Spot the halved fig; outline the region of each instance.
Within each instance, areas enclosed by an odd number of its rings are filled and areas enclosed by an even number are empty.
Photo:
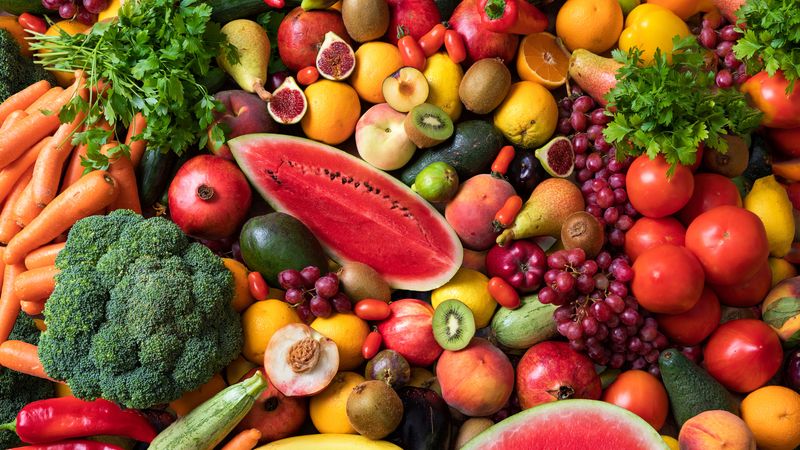
[[[575,153],[570,139],[560,136],[553,139],[542,147],[535,151],[535,155],[547,173],[555,177],[567,177],[572,174],[574,169]]]
[[[283,124],[294,124],[299,122],[305,114],[307,109],[307,100],[303,92],[291,76],[287,76],[278,88],[273,92],[268,104],[267,108],[270,115],[276,122]]]
[[[316,60],[316,66],[321,76],[327,79],[336,81],[345,79],[350,76],[354,69],[355,65],[355,56],[352,47],[334,32],[326,32],[324,40],[318,52]]]
[[[266,373],[271,381],[280,392],[287,396],[309,396],[318,393],[326,388],[331,382],[338,370],[339,364],[339,355],[337,347],[334,341],[326,337],[304,324],[289,324],[276,331],[271,338],[265,352],[264,365]]]

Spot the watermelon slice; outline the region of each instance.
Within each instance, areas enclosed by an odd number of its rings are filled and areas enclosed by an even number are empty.
[[[272,207],[295,217],[308,227],[336,262],[357,261],[373,267],[393,288],[422,291],[433,290],[448,281],[462,264],[463,249],[457,236],[441,215],[430,204],[393,177],[374,168],[362,160],[336,148],[311,140],[279,134],[249,134],[230,140],[229,146],[237,162],[250,181]]]
[[[669,448],[656,430],[638,416],[620,407],[605,402],[594,400],[572,399],[543,404],[513,415],[482,432],[465,445],[461,450],[668,450]]]

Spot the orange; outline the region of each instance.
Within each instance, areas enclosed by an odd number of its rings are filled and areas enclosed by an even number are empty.
[[[767,450],[792,450],[800,445],[800,394],[783,386],[765,386],[750,393],[741,403],[741,416],[752,432],[760,449]]]
[[[63,20],[53,24],[46,32],[45,35],[56,36],[60,34],[59,28],[71,36],[79,33],[83,33],[90,29],[90,27],[77,21],[67,20]],[[58,83],[63,87],[67,87],[72,84],[75,80],[73,73],[71,72],[54,71],[52,72]]]
[[[223,262],[226,268],[232,272],[234,281],[234,293],[232,303],[234,310],[240,313],[252,304],[255,300],[250,293],[247,268],[240,262],[230,258],[223,258]]]
[[[253,303],[242,315],[242,323],[244,339],[242,353],[248,360],[260,366],[263,364],[265,350],[273,334],[287,324],[302,322],[296,312],[286,303],[279,300],[272,299]]]
[[[362,346],[366,338],[370,331],[367,323],[363,320],[351,313],[336,313],[327,318],[318,317],[309,325],[315,330],[334,341],[339,352],[339,370],[351,370],[357,368],[364,360],[361,351]]]
[[[105,10],[100,12],[98,16],[98,21],[101,21],[114,18],[118,16],[118,12],[121,6],[121,0],[112,0],[108,3],[108,7]]]
[[[524,37],[519,47],[516,63],[518,74],[522,80],[533,81],[541,84],[549,89],[553,89],[562,86],[566,81],[568,70],[570,55],[563,46],[559,39],[549,33],[543,32],[528,35]]]
[[[357,433],[348,420],[346,408],[348,398],[354,387],[365,381],[364,377],[358,373],[345,371],[338,373],[324,390],[311,398],[309,406],[309,414],[312,422],[320,433],[334,433],[353,434]]]
[[[617,41],[623,29],[623,13],[618,0],[568,0],[559,11],[556,20],[556,33],[562,39],[569,50],[582,48],[598,54],[603,53],[611,49]]]
[[[335,145],[345,141],[353,134],[357,122],[361,114],[359,98],[355,90],[349,85],[345,83],[323,79],[308,86],[305,91],[308,104],[307,112],[301,121],[301,127],[307,137],[331,145]]]
[[[383,80],[403,66],[400,53],[397,47],[385,42],[368,42],[361,45],[355,53],[355,68],[349,79],[350,83],[356,91],[361,99],[371,103],[381,103],[385,102],[382,90]]]
[[[29,47],[29,42],[24,38],[28,35],[26,32],[18,22],[16,17],[12,16],[0,16],[0,29],[3,29],[9,32],[19,45],[21,53],[22,54],[27,57],[32,56],[32,52]]]

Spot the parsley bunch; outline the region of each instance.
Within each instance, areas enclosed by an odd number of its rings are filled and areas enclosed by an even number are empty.
[[[100,147],[114,138],[114,132],[92,126],[104,119],[114,128],[119,122],[128,127],[137,112],[141,112],[148,122],[145,131],[133,138],[148,140],[148,146],[181,154],[199,140],[201,146],[205,145],[207,127],[214,119],[214,112],[223,108],[206,89],[204,82],[218,53],[223,50],[228,52],[228,57],[236,60],[235,48],[227,42],[218,25],[210,20],[212,8],[195,0],[129,0],[120,8],[118,21],[96,23],[88,34],[69,35],[63,32],[56,36],[37,35],[31,47],[38,51],[39,63],[50,69],[72,72],[77,69],[85,70],[89,86],[107,85],[104,95],[90,94],[88,102],[76,96],[61,110],[60,117],[61,122],[70,122],[78,112],[86,112],[86,130],[75,135],[73,142],[88,144],[87,157],[83,165],[93,168],[108,168],[108,157],[100,153]],[[121,144],[114,152],[127,152],[130,148]]]
[[[617,84],[607,95],[613,119],[604,130],[605,140],[615,145],[620,155],[638,155],[644,152],[652,159],[661,153],[672,166],[679,163],[689,165],[695,162],[697,148],[701,142],[714,149],[727,151],[727,142],[721,138],[729,133],[740,135],[750,134],[760,123],[761,113],[748,105],[743,94],[736,89],[718,89],[715,84],[715,73],[705,68],[704,53],[693,35],[682,39],[675,36],[672,64],[667,62],[667,57],[657,50],[652,65],[642,65],[640,49],[632,48],[627,54],[619,50],[613,52],[614,59],[624,64],[617,73]]]
[[[790,82],[789,91],[793,88],[794,81],[800,78],[800,7],[797,0],[747,0],[736,12],[739,23],[745,22],[747,26],[737,29],[744,36],[734,45],[733,50],[737,58],[745,62],[750,73],[755,73],[765,69],[771,77],[778,70],[783,71],[785,77]]]

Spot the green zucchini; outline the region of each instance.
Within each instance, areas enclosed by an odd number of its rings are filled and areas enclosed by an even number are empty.
[[[25,12],[38,15],[42,15],[50,12],[42,4],[41,0],[0,0],[0,11],[4,11],[15,15],[19,15]]]
[[[268,383],[259,370],[252,377],[226,388],[193,410],[187,415],[179,419],[163,431],[150,443],[149,450],[174,450],[178,449],[211,450],[228,435],[250,410],[259,396],[267,389]]]
[[[212,8],[212,20],[222,24],[238,19],[252,17],[256,15],[267,11],[271,9],[263,0],[205,0],[204,3],[209,4]]]
[[[157,149],[148,148],[144,153],[137,169],[137,180],[140,199],[142,207],[146,208],[153,205],[168,185],[171,179],[172,169],[176,158],[173,152],[162,152]]]
[[[553,318],[553,313],[557,306],[543,304],[538,301],[538,296],[534,295],[523,298],[521,306],[513,310],[503,307],[496,312],[491,323],[491,331],[497,343],[506,348],[524,350],[538,343],[549,339],[555,336],[557,332],[555,322]]]

